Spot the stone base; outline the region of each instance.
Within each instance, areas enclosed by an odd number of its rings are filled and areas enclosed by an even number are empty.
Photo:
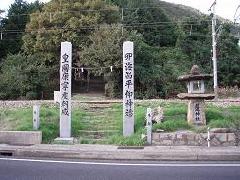
[[[208,139],[208,134],[206,133],[197,133],[189,131],[182,131],[182,132],[162,133],[153,133],[152,140],[152,145],[169,146],[203,146],[207,147],[208,142],[207,137]],[[220,147],[229,146],[240,146],[239,142],[237,140],[237,136],[233,133],[210,133],[210,146],[216,146]]]
[[[61,138],[59,137],[54,140],[54,144],[74,144],[74,138],[70,137],[71,138]]]
[[[187,119],[189,124],[198,125],[206,125],[205,109],[204,106],[205,105],[204,100],[190,100],[188,104],[188,110]]]
[[[41,144],[42,140],[42,132],[40,131],[0,131],[0,144],[2,143],[6,144],[17,145],[28,145]]]

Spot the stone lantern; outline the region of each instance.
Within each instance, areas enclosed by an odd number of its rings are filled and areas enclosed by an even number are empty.
[[[200,74],[199,66],[195,65],[194,65],[191,70],[190,74],[178,77],[179,82],[180,81],[185,81],[187,84],[188,93],[181,93],[177,95],[180,99],[188,99],[189,101],[188,106],[188,110],[187,119],[189,124],[200,125],[206,125],[206,120],[204,106],[204,100],[210,100],[215,98],[215,94],[206,94],[205,92],[205,88],[204,81],[212,78],[212,74]]]

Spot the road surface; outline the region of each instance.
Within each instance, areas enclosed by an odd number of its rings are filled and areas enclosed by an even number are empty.
[[[195,162],[146,162],[142,163],[124,162],[94,162],[62,160],[56,160],[18,159],[0,157],[0,180],[136,180],[207,180],[240,180],[240,162],[231,163],[223,162],[201,162],[203,163]]]

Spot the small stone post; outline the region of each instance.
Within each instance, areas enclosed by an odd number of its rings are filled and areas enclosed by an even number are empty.
[[[38,130],[40,125],[40,105],[34,105],[33,108],[33,128],[34,130]]]
[[[146,121],[147,119],[147,140],[148,144],[152,144],[152,113],[151,108],[147,108]]]

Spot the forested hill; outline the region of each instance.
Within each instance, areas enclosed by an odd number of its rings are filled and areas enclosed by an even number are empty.
[[[163,7],[162,8],[169,17],[174,20],[181,20],[182,18],[189,17],[199,17],[203,16],[203,13],[202,13],[198,10],[188,6],[177,4],[175,4],[163,1],[159,1],[159,6]]]
[[[42,4],[37,1],[30,4],[23,0],[16,0],[9,9],[7,18],[2,19],[0,24],[2,35],[0,43],[0,77],[1,81],[0,88],[0,99],[35,98],[41,98],[43,94],[52,95],[54,90],[59,89],[59,55],[61,42],[70,41],[73,45],[73,66],[79,71],[73,71],[73,78],[81,72],[81,68],[86,69],[85,77],[101,76],[105,78],[105,95],[113,97],[122,97],[122,45],[125,40],[134,41],[135,83],[135,98],[163,98],[172,97],[181,91],[186,91],[185,86],[177,81],[178,76],[189,72],[193,64],[198,64],[204,73],[212,73],[212,61],[211,16],[202,14],[193,8],[157,0],[73,0],[52,0],[48,3]],[[217,40],[218,80],[221,87],[232,86],[240,86],[240,49],[238,45],[238,39],[231,32],[233,24],[228,22],[223,22],[221,30]],[[114,71],[110,71],[111,65]],[[217,26],[220,24],[218,20]]]

